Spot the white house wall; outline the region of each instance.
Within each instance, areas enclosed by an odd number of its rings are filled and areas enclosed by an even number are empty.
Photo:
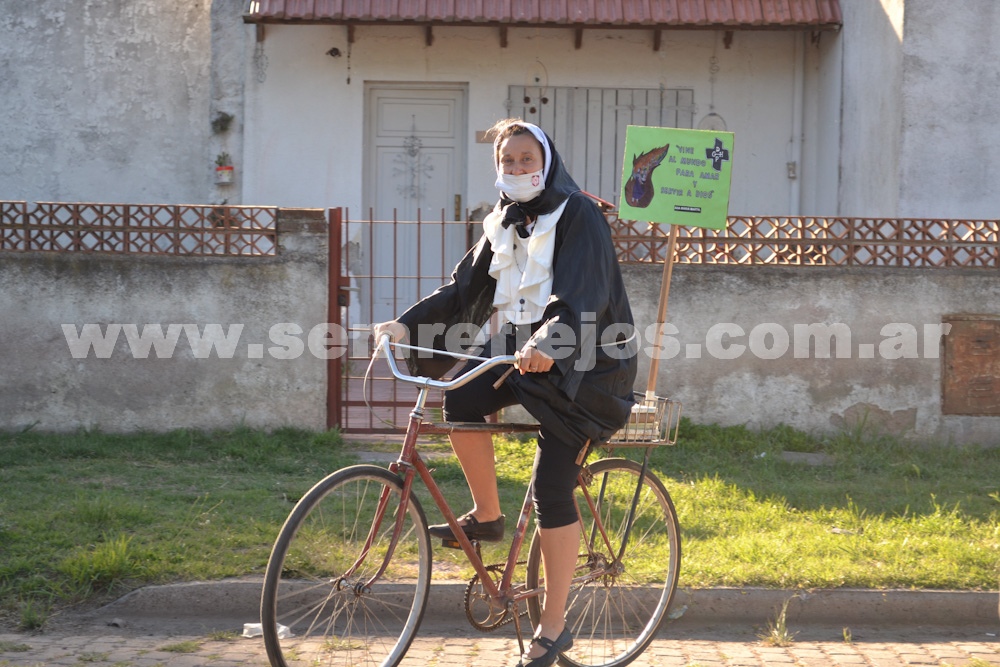
[[[736,136],[731,214],[793,214],[787,163],[791,161],[793,112],[804,104],[794,99],[796,55],[814,67],[803,65],[812,95],[829,96],[830,84],[815,80],[822,72],[798,32],[738,32],[729,50],[723,46],[721,32],[665,32],[660,51],[653,51],[651,31],[584,32],[582,50],[574,49],[571,30],[511,28],[507,48],[501,48],[497,29],[435,27],[433,44],[428,47],[421,27],[358,27],[354,44],[348,46],[345,27],[268,25],[263,43],[267,66],[263,83],[253,62],[247,62],[245,162],[242,166],[244,200],[255,203],[315,207],[344,206],[358,212],[363,203],[364,82],[434,82],[468,84],[469,141],[467,202],[495,201],[489,145],[474,142],[474,133],[509,115],[505,105],[509,85],[524,85],[541,61],[551,86],[626,88],[692,88],[696,105],[695,123],[710,110],[709,58],[715,54],[720,64],[715,84],[715,108]],[[838,130],[825,113],[820,129],[813,113],[804,126],[805,135],[817,143],[830,144]],[[836,154],[813,151],[808,165],[798,165],[799,176],[832,171]],[[834,197],[817,195],[814,187],[809,204],[833,207]],[[327,55],[332,48],[340,50],[340,58]],[[832,208],[806,213],[833,214]],[[620,163],[622,155],[605,156]]]
[[[844,16],[843,41],[843,101],[841,123],[839,211],[842,215],[864,217],[876,216],[893,217],[899,215],[900,148],[902,115],[902,46],[900,32],[903,0],[845,0],[841,4]]]
[[[994,0],[965,0],[956,3],[931,0],[843,0],[843,94],[839,204],[841,214],[851,216],[990,219],[1000,218],[1000,193],[995,184],[1000,176],[994,156],[1000,148],[1000,135],[995,124],[1000,103],[1000,66],[996,57],[1000,27],[1000,5]]]
[[[838,35],[824,32],[815,42],[810,36],[803,35],[805,62],[804,103],[803,110],[802,167],[799,171],[800,185],[800,215],[840,215],[838,203],[839,185],[839,161],[841,133],[842,73],[843,39]]]
[[[1000,4],[994,0],[965,0],[955,3],[946,3],[939,0],[907,0],[903,25],[902,74],[902,127],[899,214],[903,216],[952,218],[957,217],[995,219],[1000,217],[1000,170],[996,156],[1000,150],[1000,132],[997,127],[1000,104],[1000,61],[997,56],[1000,45]]]

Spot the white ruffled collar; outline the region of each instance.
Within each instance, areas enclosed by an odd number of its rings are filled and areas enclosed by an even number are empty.
[[[502,212],[499,205],[483,220],[484,232],[494,253],[489,268],[489,274],[498,282],[493,304],[503,313],[522,299],[527,322],[504,317],[516,324],[530,323],[539,320],[551,293],[553,256],[555,244],[555,229],[566,205],[568,198],[553,211],[539,216],[529,237],[522,239],[517,235],[515,225],[502,226]],[[514,247],[519,239],[527,244],[527,260],[522,272],[515,259]]]

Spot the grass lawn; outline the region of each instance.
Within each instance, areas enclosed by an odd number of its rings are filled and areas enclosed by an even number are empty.
[[[923,446],[855,432],[817,438],[783,427],[761,432],[683,422],[678,446],[655,450],[652,463],[673,497],[682,527],[681,587],[760,586],[793,589],[836,587],[996,590],[1000,571],[1000,449]],[[116,596],[144,584],[262,575],[273,539],[296,499],[324,475],[359,460],[358,446],[343,442],[336,433],[237,430],[217,433],[178,431],[165,434],[111,435],[93,431],[59,435],[30,432],[0,434],[0,608],[24,627],[41,624],[51,609],[80,600]],[[517,516],[533,458],[533,440],[504,439],[496,442],[501,493],[508,517]],[[456,460],[448,457],[434,461],[435,476],[458,512],[467,509],[468,493]],[[436,576],[472,574],[457,551],[434,547]],[[813,465],[786,461],[782,452],[825,453],[827,464]],[[484,550],[487,563],[504,560],[507,544]],[[431,524],[441,519],[426,493],[420,492]]]

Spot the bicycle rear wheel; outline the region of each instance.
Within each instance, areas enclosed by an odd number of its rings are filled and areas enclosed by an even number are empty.
[[[277,537],[267,567],[261,602],[261,617],[267,656],[274,667],[305,664],[337,666],[358,665],[395,666],[404,656],[420,624],[428,596],[431,572],[431,551],[425,516],[417,498],[411,494],[400,535],[387,569],[371,587],[364,585],[382,565],[393,533],[403,485],[398,476],[378,466],[363,465],[338,470],[315,485],[294,507]],[[381,500],[385,513],[378,530],[368,539]]]
[[[574,576],[599,575],[585,583],[572,585],[567,603],[567,624],[574,636],[573,647],[560,656],[559,663],[567,667],[621,667],[632,662],[648,647],[666,618],[677,585],[680,559],[680,528],[670,496],[660,480],[648,471],[642,478],[635,513],[624,552],[620,549],[642,469],[640,463],[624,459],[602,459],[591,465],[587,489],[596,510],[591,514],[579,488],[577,492],[578,506],[583,516],[580,553]],[[534,589],[543,579],[540,536],[537,530],[531,543],[526,570],[527,586]],[[529,617],[536,628],[540,617],[542,598],[530,598],[528,602]],[[603,534],[596,525],[595,513],[605,529]]]

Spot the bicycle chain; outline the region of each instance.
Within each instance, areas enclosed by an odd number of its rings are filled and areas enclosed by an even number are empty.
[[[514,621],[514,616],[507,608],[499,615],[491,612],[487,622],[480,622],[474,618],[471,607],[472,603],[477,601],[490,605],[489,601],[479,582],[480,578],[477,572],[470,581],[465,591],[465,608],[467,619],[474,628],[485,633],[490,633]],[[499,574],[495,581],[501,579],[505,564],[492,564],[485,567],[488,572],[495,572]],[[526,616],[528,612],[525,605],[525,610],[519,613],[519,617]],[[519,561],[516,565],[524,565],[527,561]]]

